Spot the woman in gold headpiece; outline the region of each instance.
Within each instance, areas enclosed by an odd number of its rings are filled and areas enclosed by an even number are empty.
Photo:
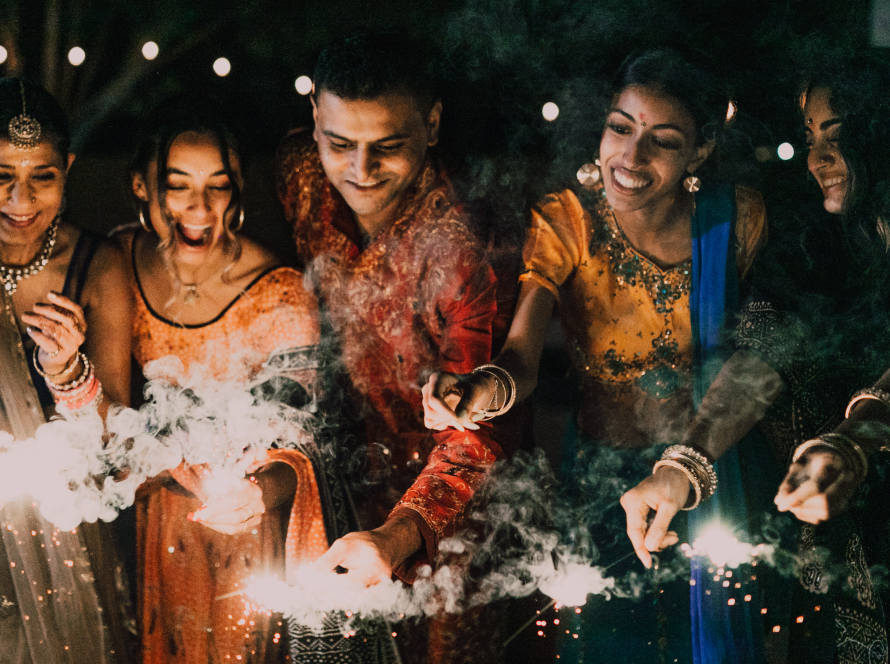
[[[98,408],[103,415],[111,402],[129,404],[130,334],[132,299],[126,285],[126,261],[116,246],[63,220],[66,180],[74,155],[69,153],[69,132],[66,117],[54,98],[38,85],[19,79],[0,79],[0,317],[0,379],[0,426],[21,440],[30,438],[45,415],[58,411],[71,416]],[[16,609],[0,613],[2,652],[0,659],[22,657],[37,663],[66,661],[126,661],[126,651],[111,561],[95,524],[85,524],[76,534],[60,533],[33,511],[30,500],[10,501],[2,513],[6,563],[0,566],[0,585],[5,605]],[[66,605],[50,608],[53,598],[69,592]],[[90,554],[89,565],[81,554],[85,543]],[[32,537],[10,537],[18,531],[31,532]],[[98,613],[100,599],[105,605],[104,616]],[[102,624],[112,629],[103,633]]]

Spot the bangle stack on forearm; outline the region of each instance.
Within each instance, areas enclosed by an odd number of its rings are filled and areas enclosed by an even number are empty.
[[[485,416],[478,421],[485,421],[504,414],[513,406],[516,396],[516,383],[508,371],[494,364],[486,364],[480,366],[473,370],[473,373],[487,373],[495,379],[495,394],[489,407],[494,406],[495,410],[487,410]],[[498,402],[497,395],[498,389],[502,389],[504,393],[503,405],[498,408]]]
[[[826,448],[837,454],[856,475],[858,481],[864,479],[868,472],[868,465],[867,456],[859,444],[851,438],[845,435],[837,433],[825,433],[816,438],[806,441],[797,447],[792,458],[793,463],[798,462],[804,454],[813,448],[821,447]]]
[[[81,351],[77,353],[67,367],[57,374],[46,374],[40,366],[37,354],[37,349],[35,349],[34,361],[36,369],[44,379],[57,405],[62,405],[70,412],[78,411],[90,405],[98,406],[102,403],[103,393],[102,387],[96,376],[93,365]],[[79,360],[83,368],[77,378],[63,384],[56,384],[53,379],[64,375],[77,365]]]
[[[691,447],[680,445],[673,445],[666,450],[653,469],[653,475],[661,467],[671,467],[683,473],[691,483],[694,492],[693,501],[682,508],[687,511],[693,510],[706,500],[712,496],[717,486],[717,477],[712,463],[707,457]]]

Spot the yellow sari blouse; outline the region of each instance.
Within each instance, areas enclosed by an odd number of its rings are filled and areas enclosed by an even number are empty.
[[[626,448],[678,441],[693,415],[691,386],[693,347],[689,303],[691,279],[691,258],[664,270],[633,248],[618,225],[600,182],[577,195],[570,190],[548,196],[532,209],[532,226],[523,251],[524,269],[519,281],[534,281],[554,294],[575,367],[581,376],[583,399],[577,422],[583,432],[607,444]],[[757,248],[766,235],[766,212],[759,192],[737,185],[735,230],[737,266],[740,280],[747,275]]]

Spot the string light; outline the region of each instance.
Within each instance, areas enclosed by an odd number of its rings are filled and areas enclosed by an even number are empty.
[[[308,95],[312,91],[312,87],[313,83],[310,77],[304,75],[297,78],[295,82],[295,88],[298,93],[302,95]]]
[[[778,157],[784,161],[789,160],[793,158],[795,153],[793,146],[790,143],[786,142],[778,146],[777,151]]]
[[[557,118],[559,114],[559,108],[554,102],[548,102],[544,104],[542,110],[542,114],[546,121],[551,121],[551,122]]]
[[[159,48],[157,44],[152,41],[148,41],[143,45],[142,49],[142,53],[144,57],[148,60],[153,60],[158,56],[159,52]]]
[[[79,66],[84,62],[85,58],[85,52],[82,48],[78,47],[74,47],[69,51],[68,56],[69,62],[74,66]]]
[[[224,58],[218,58],[213,64],[214,71],[218,76],[223,77],[229,74],[231,70],[231,65],[228,59]]]
[[[8,52],[7,51],[4,47],[0,46],[0,64],[4,63],[6,60],[8,56]]]

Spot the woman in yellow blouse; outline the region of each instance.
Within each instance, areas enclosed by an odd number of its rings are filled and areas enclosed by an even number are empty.
[[[550,195],[533,208],[531,229],[524,249],[519,302],[504,350],[493,362],[467,375],[435,374],[424,388],[425,421],[430,428],[475,428],[477,421],[501,414],[513,401],[527,398],[535,387],[547,322],[557,306],[582,384],[572,487],[594,519],[592,542],[597,548],[627,542],[609,523],[624,526],[624,512],[616,507],[619,497],[656,468],[657,477],[676,494],[689,495],[687,507],[695,507],[713,491],[716,481],[709,456],[702,450],[676,446],[664,450],[663,444],[684,441],[696,406],[722,363],[721,326],[737,304],[738,283],[745,277],[767,226],[763,203],[757,191],[695,177],[714,150],[732,105],[713,74],[668,48],[632,55],[618,72],[596,163],[578,172],[583,189]],[[656,624],[668,613],[689,615],[661,606],[657,615],[644,618],[648,602],[618,604],[610,601],[614,622],[598,610],[590,625],[577,625],[581,638],[561,645],[561,660],[609,649],[616,662],[655,661],[660,655],[689,662],[689,624],[667,630],[673,647],[657,637]],[[649,549],[634,541],[639,556],[649,568],[649,552],[677,543],[677,533],[669,532]],[[758,661],[759,652],[735,652],[734,662]],[[617,546],[614,555],[600,548],[601,565],[625,552]],[[720,621],[707,614],[703,619],[716,625]]]

